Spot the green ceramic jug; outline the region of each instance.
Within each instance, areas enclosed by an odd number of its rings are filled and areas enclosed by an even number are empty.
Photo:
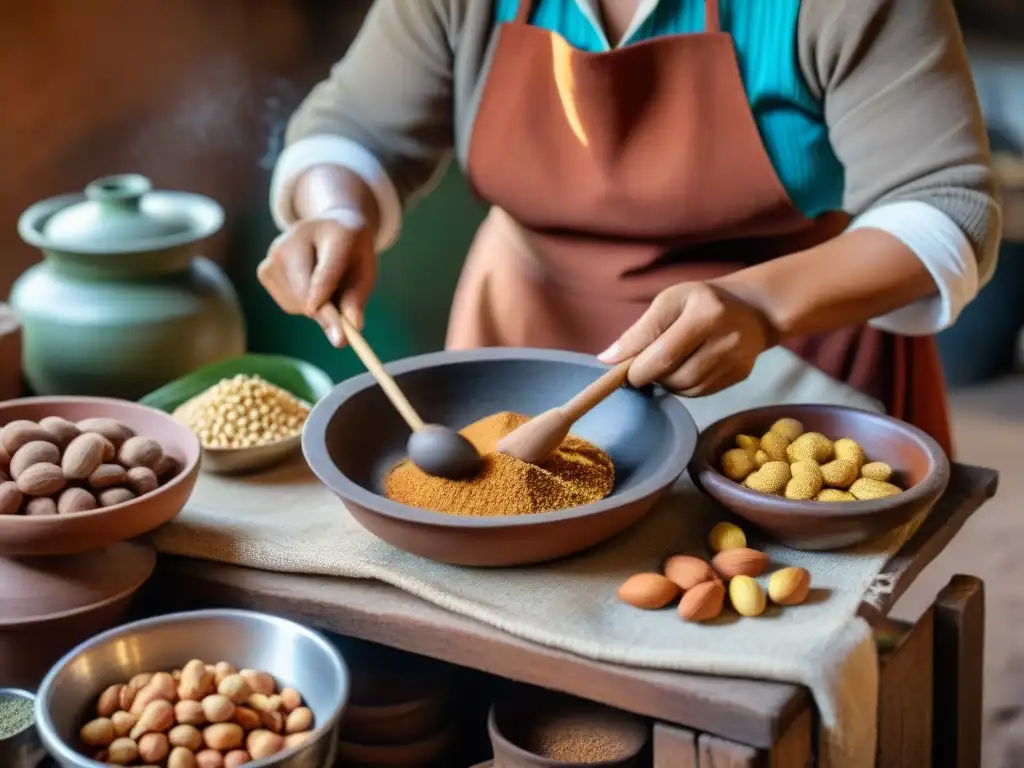
[[[27,242],[42,249],[45,259],[22,274],[14,284],[10,300],[23,325],[23,371],[29,388],[37,395],[96,395],[135,399],[207,363],[242,354],[245,350],[244,320],[235,291],[217,264],[199,254],[202,241],[219,231],[225,216],[219,203],[200,195],[174,191],[154,191],[145,176],[126,174],[95,180],[81,193],[55,197],[31,206],[19,219],[19,235]]]

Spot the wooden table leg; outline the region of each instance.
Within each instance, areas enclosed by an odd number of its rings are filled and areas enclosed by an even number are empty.
[[[984,588],[981,579],[966,575],[955,575],[938,596],[934,606],[934,725],[933,744],[934,768],[979,768],[981,764],[983,711],[982,706],[984,658]]]
[[[697,747],[697,734],[685,728],[664,723],[655,723],[653,730],[653,768],[698,768]]]
[[[929,609],[915,625],[907,625],[904,639],[893,649],[880,657],[880,668],[878,716],[878,750],[876,764],[878,768],[924,768],[931,766],[933,726],[933,608]]]
[[[654,768],[810,768],[813,764],[812,740],[814,715],[809,707],[797,717],[771,750],[761,750],[751,746],[737,743],[708,734],[697,734],[687,729],[658,722],[654,728]]]

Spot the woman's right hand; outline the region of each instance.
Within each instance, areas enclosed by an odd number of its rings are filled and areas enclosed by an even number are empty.
[[[318,323],[334,346],[341,347],[347,342],[338,315],[339,309],[357,328],[362,329],[364,308],[374,284],[377,266],[373,235],[364,218],[350,208],[322,212],[314,218],[301,219],[275,239],[257,270],[258,279],[281,309],[292,315],[305,315]]]

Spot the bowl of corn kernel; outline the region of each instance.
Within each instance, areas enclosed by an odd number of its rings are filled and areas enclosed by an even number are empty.
[[[198,437],[203,449],[203,469],[217,473],[243,473],[266,469],[287,459],[299,451],[303,427],[313,404],[332,389],[333,383],[326,373],[303,361],[273,355],[248,355],[204,367],[160,389],[143,399],[143,403],[171,413],[175,419],[189,427]]]
[[[916,427],[882,414],[842,406],[801,404],[763,407],[732,414],[703,430],[690,466],[690,475],[699,488],[741,518],[756,525],[793,549],[828,550],[852,546],[869,540],[911,520],[932,506],[945,490],[950,474],[949,460],[936,441]]]

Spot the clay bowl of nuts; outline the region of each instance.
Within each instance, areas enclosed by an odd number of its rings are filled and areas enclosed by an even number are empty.
[[[779,405],[743,411],[716,422],[702,432],[689,470],[695,483],[727,508],[793,549],[830,550],[866,542],[910,520],[929,509],[943,494],[950,477],[949,460],[937,442],[917,428],[886,415],[842,406],[820,405]]]
[[[43,745],[63,768],[99,768],[104,765],[161,766],[168,768],[320,768],[334,763],[338,725],[349,695],[349,673],[339,653],[321,634],[289,620],[264,614],[232,610],[209,610],[161,616],[127,625],[97,636],[72,650],[54,666],[40,685],[36,705],[36,723]]]
[[[142,535],[170,520],[183,508],[193,488],[198,472],[200,445],[193,432],[158,410],[126,401],[87,397],[43,397],[14,400],[0,404],[0,556],[24,557],[80,554]]]

